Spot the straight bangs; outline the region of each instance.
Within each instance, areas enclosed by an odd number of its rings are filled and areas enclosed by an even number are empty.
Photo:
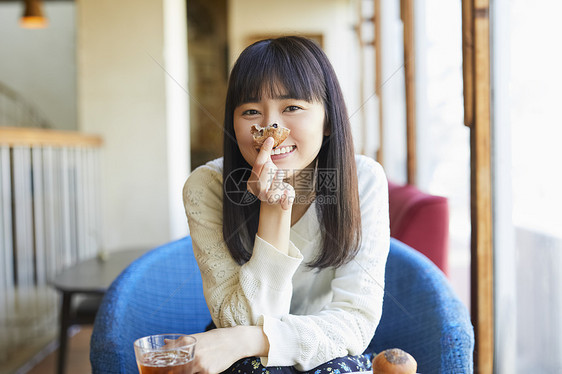
[[[307,48],[299,43],[280,43],[276,40],[265,40],[253,44],[241,54],[232,72],[230,93],[234,109],[242,104],[250,102],[257,102],[264,98],[290,98],[312,102],[326,103],[326,89],[322,69],[315,57]]]

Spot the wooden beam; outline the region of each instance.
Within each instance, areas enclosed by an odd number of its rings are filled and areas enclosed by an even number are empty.
[[[473,101],[474,99],[474,69],[474,51],[473,34],[474,30],[473,19],[473,0],[462,0],[462,36],[463,70],[463,88],[464,110],[464,124],[469,127],[472,126],[473,121],[474,109]]]
[[[471,315],[475,331],[475,373],[493,373],[494,332],[493,267],[493,226],[492,207],[493,203],[491,159],[491,118],[490,43],[489,0],[463,0],[463,54],[465,109],[465,124],[471,128],[471,220],[472,227],[471,240]]]
[[[67,131],[53,130],[34,128],[8,127],[0,127],[0,145],[19,146],[52,146],[61,147],[70,146],[93,147],[100,147],[103,143],[102,138],[95,135],[87,135],[79,132]]]
[[[383,109],[382,84],[382,57],[381,34],[382,30],[381,25],[381,0],[374,0],[374,31],[375,33],[374,38],[375,60],[375,92],[378,98],[379,108],[378,114],[379,120],[379,147],[376,153],[377,162],[384,166],[384,124],[383,120],[384,116]]]
[[[360,75],[364,75],[365,71],[365,51],[366,44],[363,39],[363,24],[366,20],[363,16],[363,11],[362,0],[357,3],[358,24],[354,27],[358,41],[359,49],[359,67]],[[361,112],[361,120],[360,124],[361,132],[361,147],[360,154],[365,154],[366,150],[365,143],[368,135],[367,120],[364,107],[365,99],[365,84],[364,79],[359,79],[359,102],[362,103],[360,110]]]
[[[405,75],[405,89],[406,111],[406,137],[407,159],[407,183],[416,186],[417,178],[416,121],[416,103],[415,90],[416,86],[415,65],[415,50],[414,27],[414,0],[401,0],[401,16],[403,24],[404,61]]]

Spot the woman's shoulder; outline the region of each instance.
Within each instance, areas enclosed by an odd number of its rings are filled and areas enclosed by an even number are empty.
[[[355,155],[358,179],[358,186],[359,194],[362,200],[366,199],[370,196],[379,195],[383,192],[385,196],[388,192],[388,182],[382,165],[372,158],[368,156],[360,155]]]
[[[200,206],[203,201],[205,205],[219,206],[222,202],[222,182],[223,158],[218,158],[196,168],[187,179],[183,188],[183,200],[187,210],[187,206]]]
[[[383,169],[381,164],[371,157],[364,155],[356,154],[355,157],[356,166],[358,175],[361,179],[369,176],[373,177],[386,178],[385,173]]]
[[[197,173],[203,173],[218,174],[222,176],[223,166],[223,157],[222,157],[209,161],[202,165],[196,168],[192,173],[192,174]]]
[[[186,185],[195,186],[203,184],[204,185],[208,185],[209,183],[218,182],[222,185],[223,157],[210,161],[205,164],[198,167],[190,174],[186,182]]]

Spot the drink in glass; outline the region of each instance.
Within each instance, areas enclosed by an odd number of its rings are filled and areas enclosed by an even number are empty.
[[[190,362],[193,360],[196,340],[194,337],[182,334],[160,334],[145,337],[138,339],[134,342],[134,347],[136,359],[140,374],[188,374],[190,371]]]

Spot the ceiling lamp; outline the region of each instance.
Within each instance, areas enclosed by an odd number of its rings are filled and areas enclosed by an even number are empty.
[[[20,20],[20,26],[24,28],[34,29],[43,28],[47,27],[48,23],[47,19],[44,16],[42,8],[42,4],[41,0],[25,0],[25,8],[24,13]]]

